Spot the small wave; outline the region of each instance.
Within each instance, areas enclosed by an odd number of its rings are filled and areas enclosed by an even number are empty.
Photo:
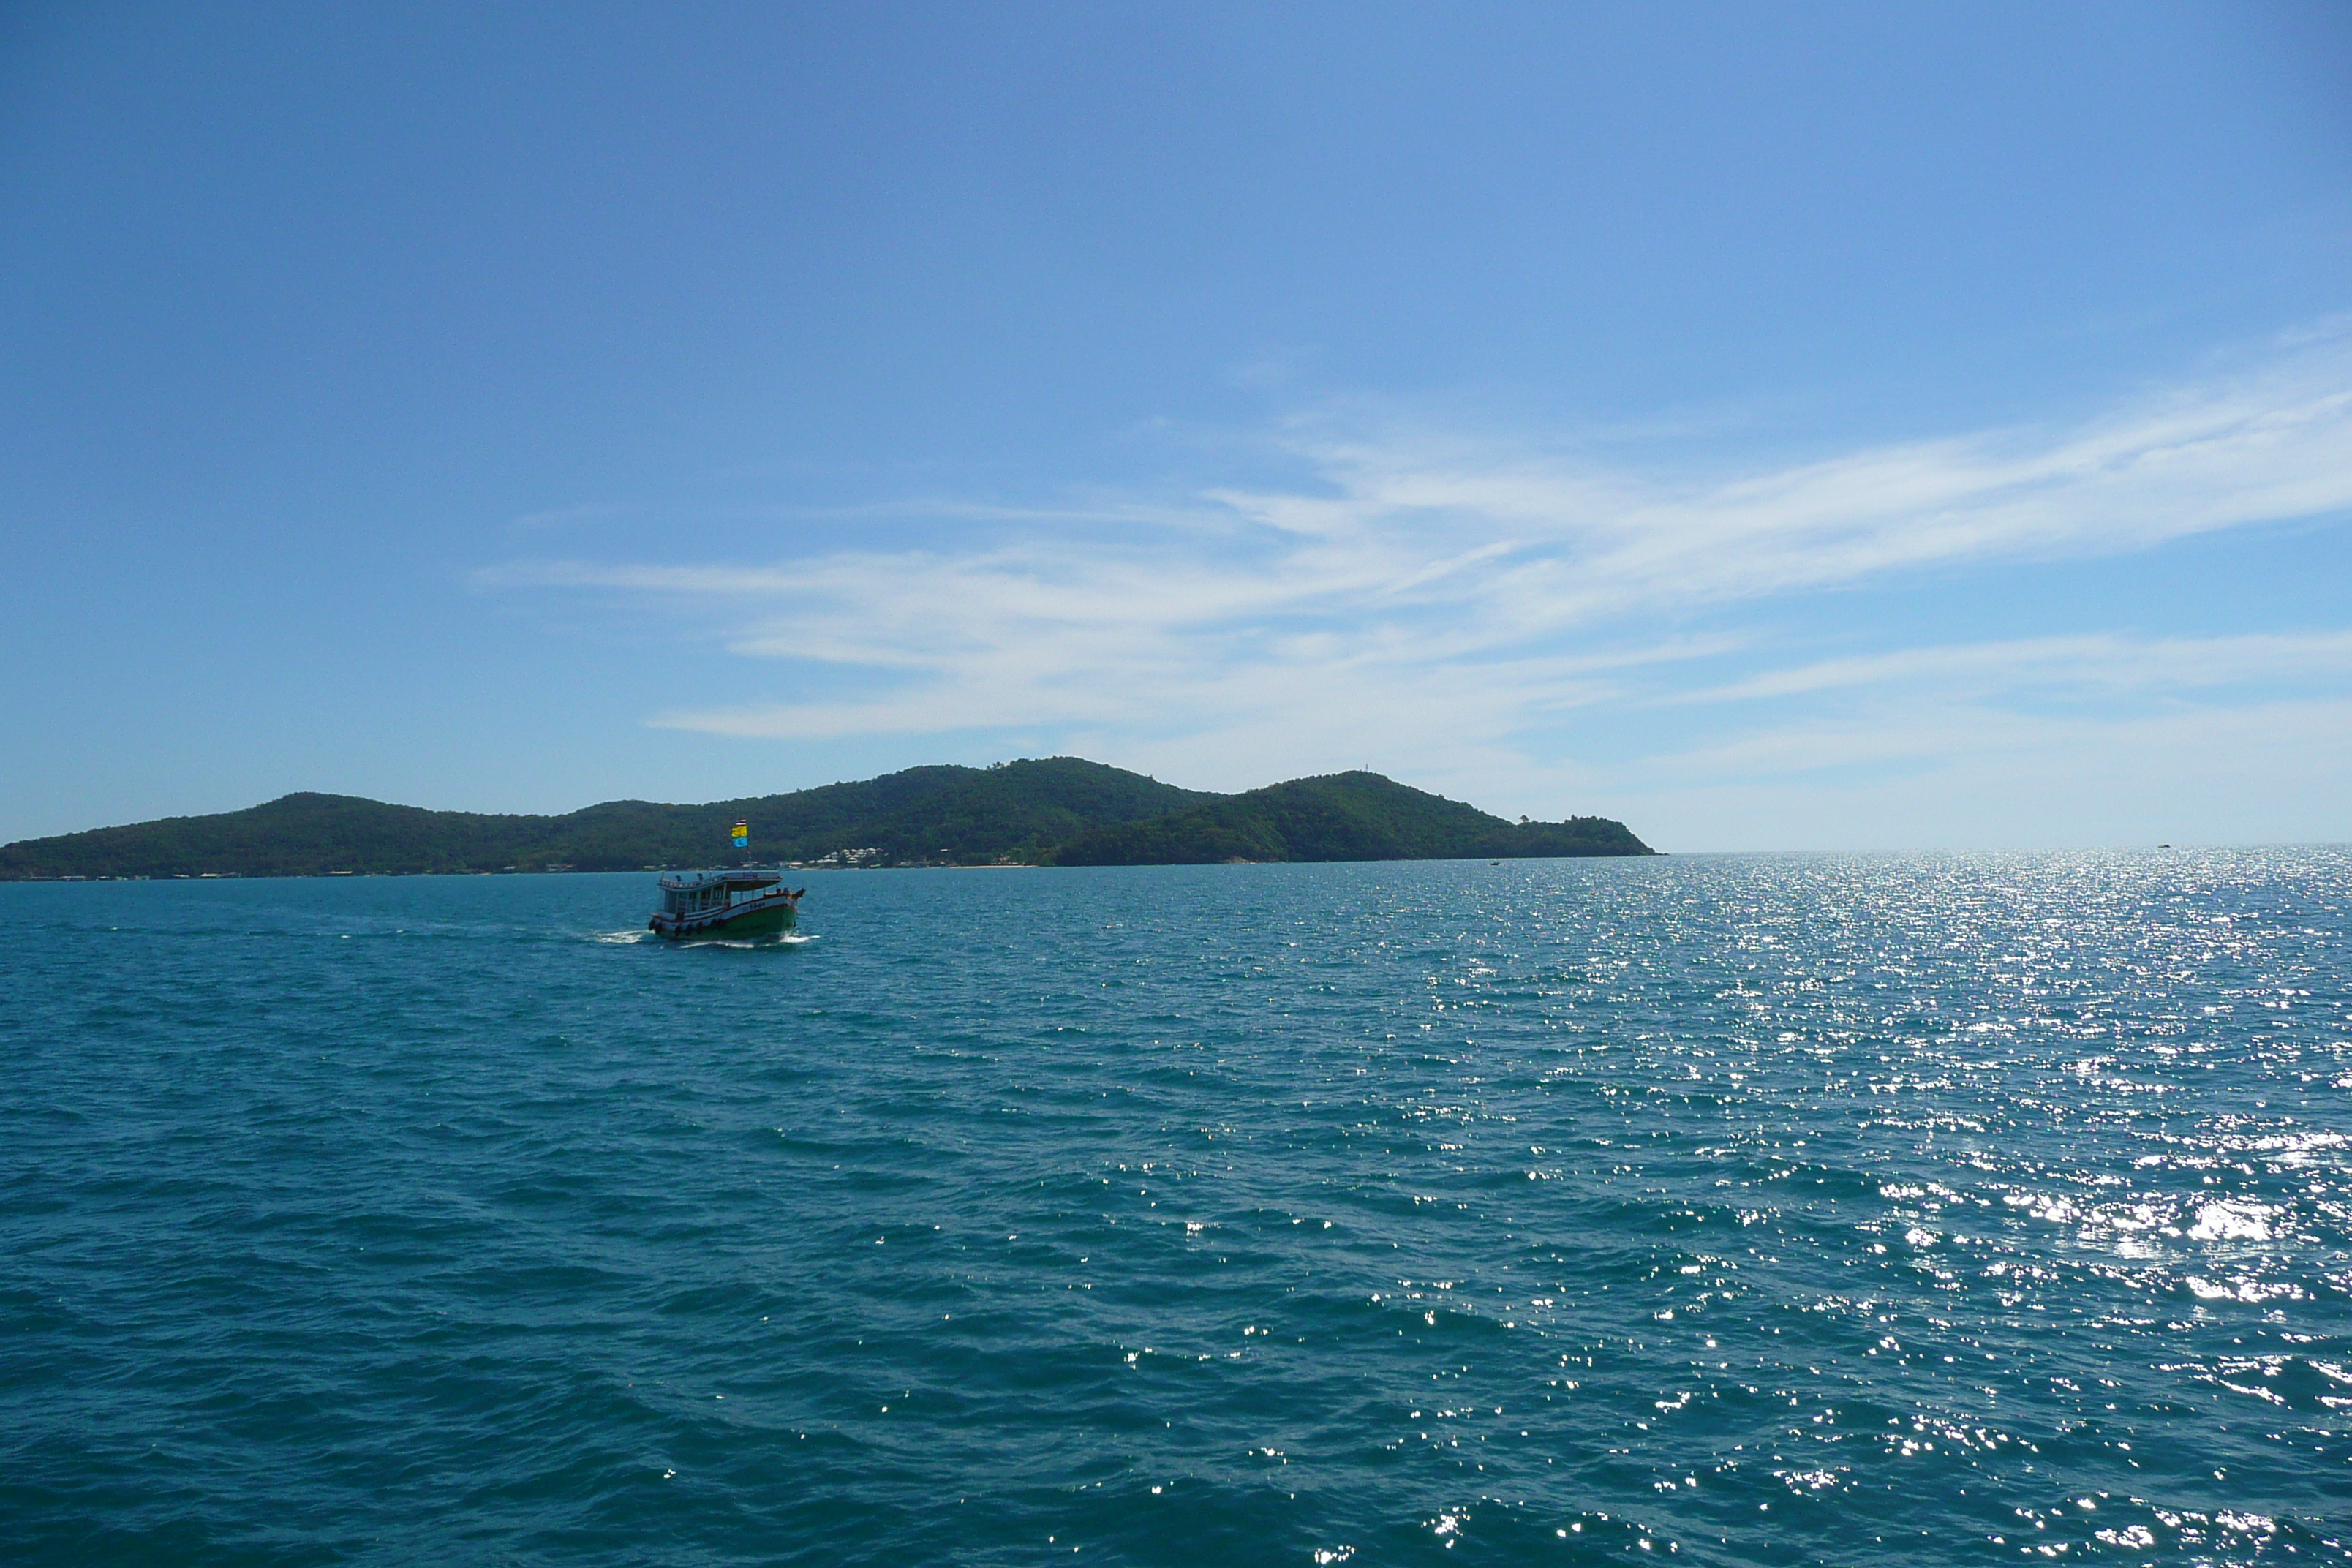
[[[751,939],[687,939],[677,945],[730,950],[750,951],[807,945],[819,940],[814,935],[792,933],[778,936]],[[661,940],[654,931],[640,929],[585,933],[585,940],[599,944],[635,944],[657,942]]]
[[[2268,1205],[2241,1201],[2220,1201],[2202,1205],[2197,1222],[2187,1233],[2193,1239],[2210,1241],[2220,1240],[2268,1241],[2273,1237],[2268,1219],[2275,1211]]]

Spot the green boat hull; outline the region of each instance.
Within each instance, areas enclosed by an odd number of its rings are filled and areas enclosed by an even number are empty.
[[[718,911],[688,917],[684,922],[656,924],[656,932],[667,939],[681,941],[709,940],[740,940],[783,935],[794,931],[798,913],[792,904],[779,900],[761,907],[734,911]]]

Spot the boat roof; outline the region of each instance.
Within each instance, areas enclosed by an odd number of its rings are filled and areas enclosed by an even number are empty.
[[[659,879],[662,889],[678,891],[696,890],[722,886],[730,889],[751,889],[775,885],[782,879],[780,872],[744,868],[666,875]]]

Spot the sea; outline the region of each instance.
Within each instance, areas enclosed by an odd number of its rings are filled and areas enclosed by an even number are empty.
[[[798,941],[677,946],[648,937],[651,874],[187,881],[0,886],[0,1562],[15,1564],[1639,1564],[2326,1563],[2352,1559],[2352,849],[2324,848],[810,873]]]

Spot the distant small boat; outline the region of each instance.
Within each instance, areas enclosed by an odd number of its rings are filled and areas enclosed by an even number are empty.
[[[783,935],[796,929],[798,902],[807,889],[792,890],[781,888],[782,874],[746,868],[661,877],[662,907],[648,921],[648,930],[671,939],[719,938],[737,939]]]

